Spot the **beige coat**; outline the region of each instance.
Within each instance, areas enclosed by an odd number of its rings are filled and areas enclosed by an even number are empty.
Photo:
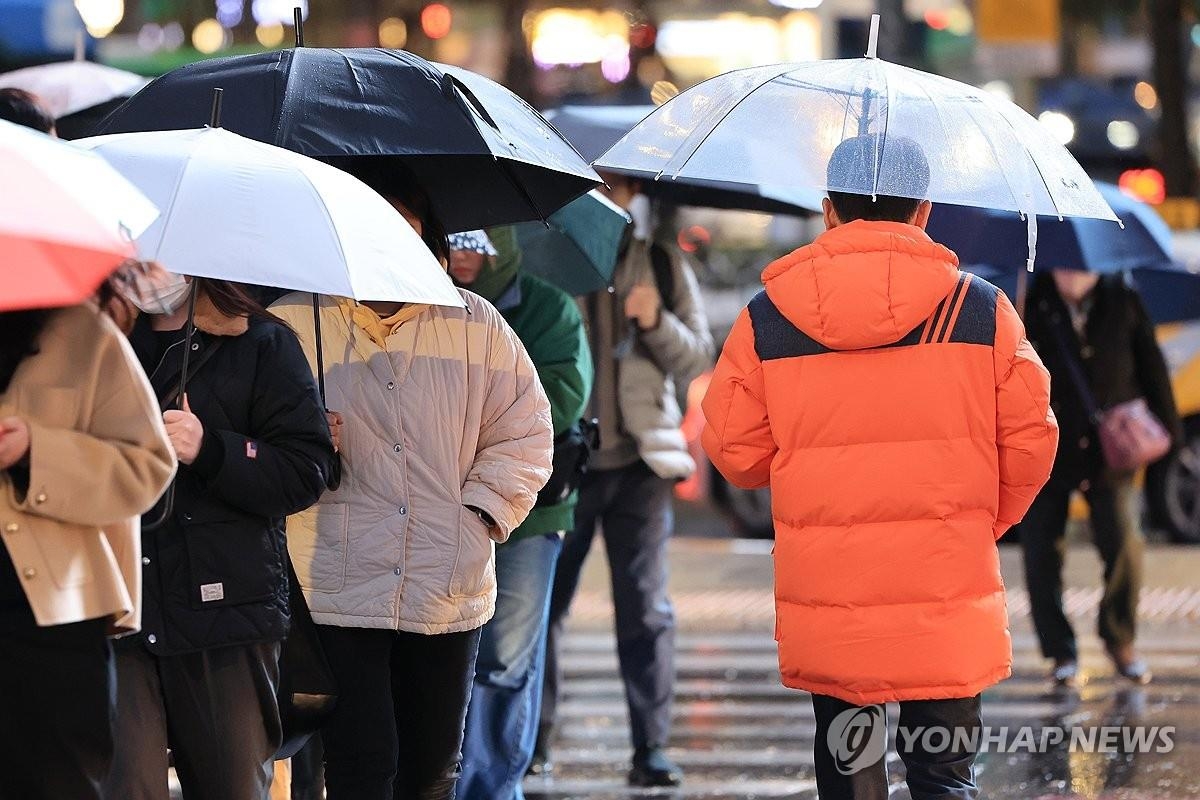
[[[383,351],[329,298],[322,298],[321,313],[328,408],[344,414],[341,485],[325,494],[317,506],[288,520],[288,543],[293,562],[316,623],[437,634],[470,631],[483,625],[495,612],[494,544],[486,526],[466,506],[480,507],[498,523],[491,536],[502,542],[524,520],[551,471],[553,439],[550,406],[525,349],[496,309],[477,296],[463,291],[471,311],[431,306],[396,328]],[[311,294],[292,294],[271,308],[297,332],[311,364],[315,363]]]
[[[40,338],[40,352],[22,362],[0,399],[0,416],[17,415],[30,424],[30,487],[22,497],[4,472],[0,472],[0,538],[7,547],[39,625],[48,626],[110,616],[114,633],[138,629],[141,609],[140,515],[155,504],[174,474],[175,460],[153,393],[127,341],[108,318],[89,305],[54,311]]]

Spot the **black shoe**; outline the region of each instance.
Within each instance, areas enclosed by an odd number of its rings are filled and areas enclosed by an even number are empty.
[[[676,787],[681,785],[683,780],[682,770],[668,758],[661,747],[638,748],[635,752],[631,769],[628,776],[629,785],[636,787]]]

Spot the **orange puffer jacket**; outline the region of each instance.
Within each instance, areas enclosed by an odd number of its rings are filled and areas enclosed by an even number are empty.
[[[766,287],[741,314],[724,347],[704,403],[704,447],[729,481],[744,488],[772,486],[776,536],[774,555],[780,668],[785,685],[858,703],[970,697],[1010,675],[1011,648],[996,538],[1021,519],[1051,472],[1058,427],[1049,406],[1049,379],[1008,299],[992,285],[959,271],[955,255],[912,225],[859,221],[837,227],[768,267],[762,278]]]

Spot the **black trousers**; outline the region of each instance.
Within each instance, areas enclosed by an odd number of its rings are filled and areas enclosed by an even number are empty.
[[[900,703],[899,729],[895,748],[906,767],[906,780],[912,800],[975,800],[979,795],[973,776],[975,747],[962,745],[978,740],[981,729],[981,697],[959,699],[907,701]],[[859,707],[834,697],[813,694],[812,699],[816,719],[815,766],[820,800],[888,800],[889,786],[886,765],[887,722],[884,706]],[[942,734],[928,733],[933,728],[947,731],[944,746]],[[870,747],[873,734],[876,748]]]
[[[118,698],[116,759],[104,795],[112,800],[168,800],[168,746],[172,752],[179,781],[188,800],[266,800],[273,775],[274,757],[282,738],[277,699],[279,643],[237,645],[172,656],[155,657],[137,641],[117,646]]]
[[[543,728],[554,727],[561,688],[560,644],[566,618],[598,526],[602,527],[612,584],[618,657],[630,715],[632,745],[636,748],[666,746],[669,737],[674,684],[675,617],[668,593],[667,545],[673,528],[672,483],[656,475],[641,461],[624,469],[594,470],[585,475],[580,490],[574,529],[567,533],[557,565],[551,601],[541,718]]]
[[[1098,634],[1111,649],[1132,643],[1136,634],[1137,605],[1142,582],[1144,542],[1137,513],[1137,493],[1131,479],[1109,487],[1093,487],[1084,493],[1089,506],[1093,540],[1104,564],[1104,588],[1098,615]],[[1032,615],[1043,655],[1053,659],[1074,660],[1077,656],[1075,634],[1062,605],[1062,571],[1066,543],[1065,534],[1071,490],[1047,486],[1036,499],[1019,530]]]
[[[466,714],[473,680],[481,629],[463,633],[436,635],[318,625],[320,639],[338,684],[338,702],[332,719],[322,732],[325,757],[325,779],[328,800],[453,800],[459,775]]]
[[[0,713],[0,800],[100,800],[113,755],[113,708],[115,701],[115,677],[111,647],[105,635],[107,620],[92,620],[72,624],[0,633],[0,684],[3,688],[3,709]]]

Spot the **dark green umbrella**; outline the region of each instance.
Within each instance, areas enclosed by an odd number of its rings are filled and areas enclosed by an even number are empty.
[[[548,218],[547,223],[528,223],[515,226],[523,258],[522,268],[573,295],[584,295],[610,286],[627,228],[631,222],[630,216],[597,191],[592,191],[563,207]]]

